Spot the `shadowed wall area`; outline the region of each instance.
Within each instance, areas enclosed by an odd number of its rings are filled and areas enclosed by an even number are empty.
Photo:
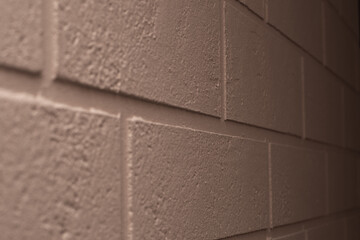
[[[141,240],[145,239],[312,240],[360,240],[360,97],[359,4],[356,0],[31,0],[0,0],[0,240]]]

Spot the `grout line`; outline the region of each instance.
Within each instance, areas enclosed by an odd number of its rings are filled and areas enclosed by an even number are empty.
[[[348,83],[348,81],[343,78],[335,72],[330,67],[326,66],[323,59],[320,60],[302,46],[285,34],[275,26],[268,22],[264,21],[264,20],[259,18],[251,11],[246,7],[241,4],[237,4],[242,7],[240,11],[244,11],[244,8],[249,14],[245,15],[249,17],[251,16],[251,19],[258,21],[267,26],[269,26],[269,30],[274,34],[278,34],[283,38],[287,40],[292,46],[296,48],[296,50],[300,52],[301,55],[305,54],[312,58],[315,61],[324,66],[326,70],[327,70],[336,77],[337,81],[338,81],[342,84],[348,86],[348,87],[354,89],[356,92],[356,87],[355,87]],[[321,57],[324,58],[324,56]],[[324,50],[323,53],[324,55]]]
[[[42,81],[40,90],[40,94],[45,89],[49,87],[54,80],[56,76],[58,63],[57,62],[58,58],[57,39],[58,35],[57,26],[58,17],[57,19],[57,0],[43,0],[42,2],[43,10],[42,16],[43,28],[43,60]]]
[[[342,85],[341,87],[341,113],[342,119],[341,117],[342,125],[341,123],[342,139],[342,147],[345,148],[346,148],[346,115],[345,117],[346,113],[345,96],[345,89]]]
[[[324,4],[325,4],[331,8],[336,13],[340,20],[347,30],[348,31],[349,31],[352,36],[357,42],[358,44],[359,39],[358,35],[354,31],[351,26],[344,17],[344,11],[343,13],[344,7],[342,3],[339,10],[338,8],[337,10],[336,6],[333,5],[333,3],[327,0],[326,2],[326,0],[321,3]]]
[[[136,115],[148,120],[171,125],[175,125],[212,133],[238,137],[249,140],[263,142],[267,139],[271,139],[272,142],[280,144],[287,141],[290,145],[301,146],[305,145],[318,149],[319,145],[334,148],[341,148],[354,153],[360,153],[360,151],[313,139],[306,139],[306,141],[300,141],[302,137],[290,133],[282,132],[242,122],[230,121],[221,122],[218,118],[207,114],[157,102],[122,93],[116,93],[95,88],[73,82],[57,80],[41,93],[41,98],[50,102],[72,107],[73,106],[85,109],[97,109],[115,115],[126,112],[132,115]],[[38,88],[38,81],[28,81],[27,87],[15,88],[10,89],[0,81],[0,88],[15,93],[24,93],[36,96],[36,91]],[[14,72],[14,76],[28,78],[25,74]]]
[[[265,12],[264,19],[265,23],[269,23],[269,14],[268,7],[269,9],[269,4],[268,0],[264,0],[264,8]]]
[[[122,235],[122,239],[127,239],[131,240],[132,238],[131,234],[132,230],[132,227],[130,223],[130,214],[131,192],[129,182],[129,171],[127,163],[128,163],[128,158],[129,148],[127,139],[128,135],[127,116],[126,114],[120,114],[120,145],[121,151],[120,164],[121,184],[120,182],[121,194],[121,218],[120,227]]]
[[[302,139],[306,139],[306,113],[305,96],[305,70],[304,61],[305,61],[303,56],[301,56],[301,91],[302,111]]]
[[[265,142],[266,139],[271,139],[272,142],[279,143],[288,142],[293,145],[303,145],[305,143],[318,149],[318,145],[327,146],[334,148],[342,148],[337,145],[312,139],[306,139],[307,141],[300,141],[301,137],[290,133],[282,132],[236,121],[226,121],[222,122],[216,117],[199,112],[189,110],[153,101],[122,93],[115,93],[68,81],[55,81],[49,87],[42,92],[41,97],[51,102],[80,107],[86,109],[96,109],[113,114],[125,113],[140,116],[147,120],[205,131],[209,132],[237,137],[257,141]],[[21,89],[7,90],[16,93],[23,92],[34,95],[31,91],[24,88]],[[355,153],[360,153],[356,150],[348,148],[346,149]],[[37,85],[37,81],[29,81],[29,84]]]
[[[227,119],[226,114],[226,101],[227,97],[226,80],[226,74],[227,70],[226,65],[226,34],[225,29],[226,25],[225,4],[226,4],[225,0],[222,0],[221,3],[220,10],[221,24],[220,28],[221,30],[220,45],[221,43],[220,50],[220,58],[221,56],[220,62],[222,67],[221,70],[221,120],[224,121]]]
[[[273,215],[272,217],[273,209],[273,204],[272,187],[272,167],[271,150],[271,143],[268,143],[268,166],[269,184],[269,229],[268,229],[270,232],[273,227]]]
[[[330,212],[330,207],[329,198],[330,200],[329,191],[329,157],[328,152],[325,148],[324,150],[325,166],[325,173],[326,183],[325,190],[326,200],[326,204],[325,209],[326,207],[326,213],[329,214]]]

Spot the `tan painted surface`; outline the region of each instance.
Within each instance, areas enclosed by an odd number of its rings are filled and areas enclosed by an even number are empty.
[[[360,233],[360,60],[357,1],[352,0],[40,0],[0,0],[0,240],[75,240],[120,239],[125,240],[148,239],[308,240],[358,240]]]

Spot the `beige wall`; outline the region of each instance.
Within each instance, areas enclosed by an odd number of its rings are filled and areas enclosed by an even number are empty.
[[[290,240],[360,239],[360,91],[358,9],[356,0],[79,0],[0,0],[0,239],[64,239],[250,239],[254,240],[285,239]]]

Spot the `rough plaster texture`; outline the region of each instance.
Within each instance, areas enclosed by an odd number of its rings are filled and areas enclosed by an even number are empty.
[[[41,0],[31,0],[27,1],[17,0],[1,0],[0,17],[0,64],[32,71],[39,71],[42,64],[42,52],[41,47],[42,41],[41,8]]]
[[[0,96],[0,130],[1,134],[0,143],[0,239],[37,239],[41,240],[58,239],[68,240],[73,239],[119,239],[120,229],[119,230],[120,218],[119,157],[120,153],[118,144],[119,128],[118,119],[103,116],[95,114],[81,113],[34,103],[27,103],[21,100],[13,101]]]
[[[264,25],[253,19],[247,16],[236,7],[236,2],[230,1],[226,6],[226,62],[227,66],[226,79],[226,83],[227,95],[226,96],[227,118],[233,120],[300,135],[301,131],[301,79],[300,56],[297,51],[277,35],[269,31]]]
[[[130,139],[129,160],[131,205],[130,211],[133,227],[132,231],[133,239],[162,239],[166,237],[170,239],[215,239],[255,230],[266,228],[268,221],[267,144],[261,143],[182,128],[150,123],[135,119],[129,122]]]
[[[121,0],[27,0],[0,0],[0,240],[148,239],[307,240],[358,240],[360,232],[360,76],[356,0]]]
[[[281,225],[321,216],[325,214],[326,210],[326,167],[324,152],[305,149],[295,148],[287,146],[277,145],[271,145],[271,166],[272,190],[273,202],[272,206],[273,218],[273,226]]]
[[[219,1],[205,0],[185,1],[181,0],[169,1],[165,0],[147,1],[135,1],[131,0],[119,1],[68,1],[59,1],[60,59],[59,75],[63,77],[99,88],[119,92],[124,92],[141,97],[214,115],[219,115],[220,96],[219,92],[220,70],[220,6]]]
[[[321,0],[305,0],[299,1],[277,0],[270,0],[268,3],[268,13],[269,23],[273,25],[304,48],[318,59],[322,59],[322,30],[321,32],[322,17],[319,13],[321,10]],[[303,17],[305,13],[307,17]]]

